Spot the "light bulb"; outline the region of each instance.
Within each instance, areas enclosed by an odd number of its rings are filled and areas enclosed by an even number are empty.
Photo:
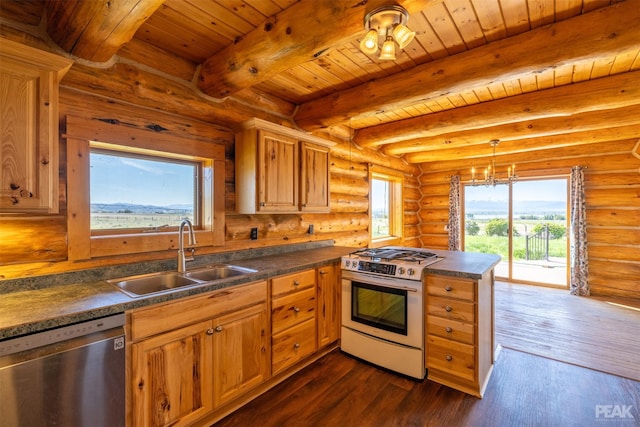
[[[363,53],[368,54],[373,54],[377,52],[378,48],[378,32],[374,29],[370,29],[360,43],[360,48]]]
[[[387,37],[385,41],[382,46],[381,53],[379,59],[384,60],[394,60],[396,59],[395,54],[395,45],[392,37],[388,36]]]
[[[401,24],[397,24],[393,30],[393,36],[400,49],[404,49],[415,37],[415,32],[412,31],[407,27]]]

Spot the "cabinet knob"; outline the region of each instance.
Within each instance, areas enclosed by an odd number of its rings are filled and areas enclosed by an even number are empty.
[[[451,312],[453,310],[452,307],[447,305],[445,308],[445,309],[447,312]]]
[[[221,332],[223,331],[223,327],[220,325],[219,325],[215,327],[215,331],[217,332]]]
[[[446,355],[445,358],[447,361],[452,361],[453,357],[450,355]]]
[[[445,289],[445,291],[450,292],[452,291],[452,287],[450,286],[446,286]]]
[[[213,335],[214,331],[213,328],[210,328],[206,330],[206,334],[209,335]]]
[[[300,312],[300,308],[295,306],[294,305],[293,310],[295,313],[299,313]]]
[[[297,280],[294,280],[293,285],[295,286],[299,286],[300,284],[301,283]]]
[[[451,333],[453,331],[451,327],[446,327],[445,330],[447,333]]]
[[[261,202],[260,205],[261,206],[263,207],[267,205],[266,204],[265,202]]]
[[[300,344],[299,343],[295,343],[293,347],[295,348],[293,349],[298,349],[300,348]]]
[[[324,275],[328,273],[327,271],[321,270],[319,272],[320,275]]]

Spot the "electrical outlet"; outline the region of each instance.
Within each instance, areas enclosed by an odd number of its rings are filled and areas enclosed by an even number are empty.
[[[250,235],[250,239],[253,240],[257,240],[258,238],[258,228],[251,228]]]
[[[308,230],[308,234],[310,235],[314,234],[314,225],[312,224],[310,224]]]

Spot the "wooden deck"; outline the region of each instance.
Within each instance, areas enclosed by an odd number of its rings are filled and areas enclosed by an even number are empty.
[[[336,350],[219,422],[215,426],[258,426],[262,427],[289,426],[456,426],[631,426],[640,424],[640,382],[605,372],[620,371],[629,377],[637,377],[640,364],[639,311],[610,304],[605,301],[571,296],[566,291],[546,288],[498,283],[496,287],[496,321],[497,341],[503,344],[484,398],[478,399],[427,380],[419,382],[396,375],[357,360]],[[600,405],[618,405],[618,415],[625,415],[625,407],[633,419],[617,416]],[[563,358],[571,358],[570,363],[562,362]],[[582,368],[592,364],[594,369]],[[513,350],[516,346],[526,351]]]

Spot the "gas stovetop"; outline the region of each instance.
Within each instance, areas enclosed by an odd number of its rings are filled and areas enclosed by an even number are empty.
[[[421,280],[422,272],[425,267],[438,261],[443,258],[434,253],[423,249],[390,246],[378,248],[366,248],[355,251],[346,256],[342,257],[342,270],[362,272],[392,277],[402,278],[414,280]]]

